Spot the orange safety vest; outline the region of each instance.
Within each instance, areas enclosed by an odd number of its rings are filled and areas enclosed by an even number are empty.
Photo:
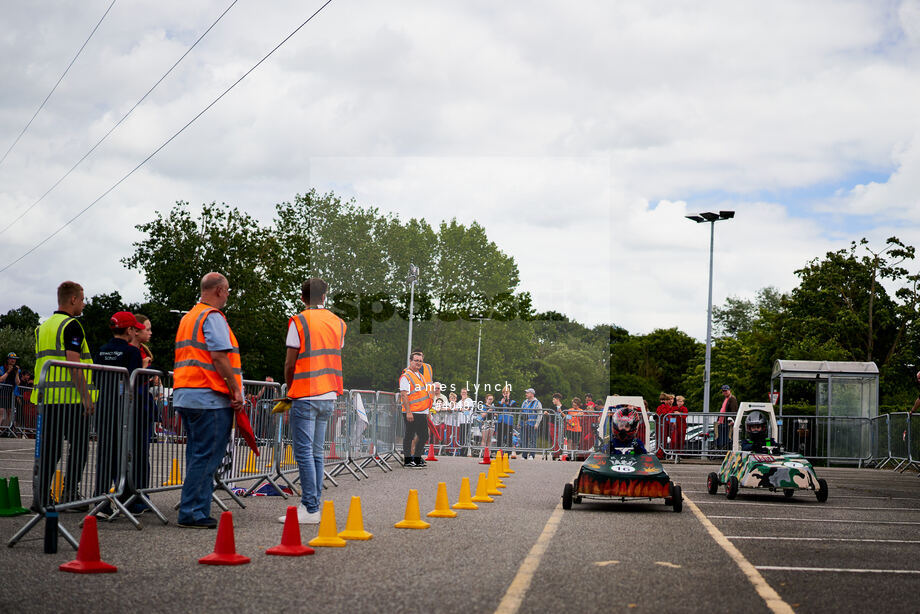
[[[204,303],[199,302],[182,318],[176,335],[173,383],[175,388],[207,388],[229,395],[230,390],[228,385],[217,371],[213,363],[202,328],[205,318],[215,312],[226,318],[220,310]],[[237,340],[228,323],[229,336],[233,348],[227,353],[238,389],[242,392],[242,376],[240,352]]]
[[[582,412],[578,410],[568,410],[566,413],[565,426],[566,430],[576,432],[581,432],[582,430],[579,418],[582,414]]]
[[[300,341],[300,350],[295,365],[293,380],[287,395],[292,398],[299,398],[316,396],[335,391],[338,395],[343,395],[343,383],[341,350],[346,328],[345,322],[326,308],[308,308],[289,320],[296,326]]]
[[[408,394],[408,412],[413,413],[422,412],[429,409],[432,405],[432,400],[426,385],[426,381],[423,375],[414,372],[409,369],[404,369],[402,375],[407,377],[410,385],[410,390]],[[407,409],[404,405],[402,408],[403,413],[407,413]]]
[[[429,383],[433,383],[433,371],[431,365],[427,363],[423,363],[422,366],[421,374],[425,379]]]

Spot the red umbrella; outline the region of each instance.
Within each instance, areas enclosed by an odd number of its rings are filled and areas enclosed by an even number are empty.
[[[244,409],[240,409],[235,413],[237,430],[257,457],[260,453],[250,421]]]

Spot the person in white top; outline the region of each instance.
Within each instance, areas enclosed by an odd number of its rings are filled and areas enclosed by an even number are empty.
[[[458,432],[459,443],[461,447],[460,452],[460,456],[466,456],[471,436],[472,418],[475,407],[475,403],[468,395],[468,389],[462,388],[460,394],[460,398],[458,402]]]
[[[430,414],[430,419],[432,426],[430,431],[436,444],[440,446],[444,444],[445,433],[446,427],[444,423],[444,418],[447,414],[446,410],[449,404],[449,400],[443,393],[443,384],[436,382],[433,385],[433,402]]]

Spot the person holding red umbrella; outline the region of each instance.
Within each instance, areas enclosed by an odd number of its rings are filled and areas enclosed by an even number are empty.
[[[229,440],[235,412],[243,407],[241,366],[239,345],[222,310],[229,298],[230,288],[227,278],[220,273],[210,272],[201,279],[200,300],[181,320],[176,337],[175,350],[173,403],[185,426],[187,434],[186,469],[178,513],[178,527],[215,529],[218,523],[210,514],[214,476],[224,455]]]

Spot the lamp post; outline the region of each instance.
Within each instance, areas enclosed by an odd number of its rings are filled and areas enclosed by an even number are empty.
[[[477,350],[477,354],[476,375],[474,391],[474,403],[478,403],[479,374],[480,370],[481,341],[482,325],[483,320],[490,320],[490,318],[486,318],[481,316],[477,316],[473,319],[479,320],[479,330]]]
[[[709,278],[707,317],[707,329],[705,359],[704,386],[703,409],[704,414],[708,414],[710,405],[710,386],[712,327],[712,301],[713,267],[714,229],[714,222],[731,219],[735,216],[735,211],[719,211],[718,213],[710,212],[704,212],[697,215],[688,215],[684,217],[699,223],[710,222],[710,245]]]
[[[406,364],[408,365],[410,361],[412,344],[413,321],[414,317],[414,289],[419,277],[419,269],[415,264],[410,264],[407,278],[407,282],[410,286],[410,303],[409,316],[408,339]]]

